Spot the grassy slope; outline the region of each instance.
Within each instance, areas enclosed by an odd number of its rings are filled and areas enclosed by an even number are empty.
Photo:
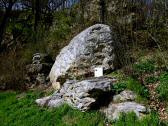
[[[38,107],[34,102],[35,99],[41,96],[41,94],[37,92],[28,92],[24,94],[20,94],[15,92],[0,92],[0,126],[103,126],[105,125],[104,120],[104,116],[97,112],[88,112],[84,113],[77,110],[75,110],[65,105],[59,108],[53,108],[55,109]],[[153,113],[142,120],[138,120],[135,116],[135,114],[128,114],[127,116],[123,115],[120,119],[120,120],[114,123],[113,124],[113,125],[118,126],[150,126],[158,126],[161,124],[157,115]]]
[[[67,126],[65,125],[72,126],[103,126],[103,116],[100,114],[96,112],[84,113],[77,110],[72,109],[66,105],[56,109],[38,107],[34,102],[36,98],[40,97],[40,93],[35,92],[37,93],[31,92],[27,93],[22,96],[15,92],[1,92],[0,95],[0,126]],[[18,98],[21,96],[23,98]]]

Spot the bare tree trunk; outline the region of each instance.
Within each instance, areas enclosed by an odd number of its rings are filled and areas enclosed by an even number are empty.
[[[8,19],[8,15],[9,14],[5,13],[1,23],[0,26],[0,45],[2,43],[4,34],[6,27]]]
[[[15,3],[11,1],[12,2],[7,3],[9,4],[8,7],[7,7],[4,15],[2,21],[0,25],[0,52],[3,50],[2,45],[3,38],[6,30],[6,27],[8,23],[8,21],[10,17],[10,13],[12,9],[13,4]]]
[[[80,15],[82,27],[86,26],[85,25],[85,19],[84,15],[85,11],[84,8],[85,10],[85,3],[84,2],[86,1],[82,0],[80,2],[81,15]]]
[[[37,31],[38,23],[40,19],[40,10],[41,12],[40,5],[40,1],[39,0],[35,0],[35,20],[34,27],[34,31]]]
[[[100,0],[100,19],[101,23],[105,23],[105,20],[106,16],[105,18],[106,9],[105,0]]]

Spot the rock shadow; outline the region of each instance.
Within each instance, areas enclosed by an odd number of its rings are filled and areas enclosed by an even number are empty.
[[[89,92],[90,96],[91,97],[96,99],[96,101],[95,102],[91,104],[90,109],[91,110],[98,110],[102,107],[107,107],[113,99],[113,97],[115,94],[115,92],[111,91],[105,92],[101,90],[93,90]]]

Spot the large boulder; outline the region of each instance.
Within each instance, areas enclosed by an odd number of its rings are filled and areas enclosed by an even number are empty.
[[[95,66],[101,66],[103,67],[105,71],[114,69],[116,64],[116,59],[114,51],[116,43],[113,39],[114,38],[113,33],[111,29],[108,25],[101,24],[97,24],[95,25],[90,27],[85,30],[71,40],[70,44],[62,49],[60,53],[56,58],[56,60],[50,72],[49,76],[52,83],[56,83],[57,81],[62,83],[65,82],[66,78],[70,79],[70,78],[90,76],[93,72]]]
[[[98,78],[92,78],[81,81],[77,81],[73,80],[72,81],[68,81],[65,83],[63,85],[59,91],[57,91],[51,96],[36,100],[36,103],[42,106],[47,105],[45,106],[53,107],[57,107],[65,103],[75,108],[82,110],[82,111],[90,109],[96,102],[99,102],[99,98],[104,96],[101,96],[109,93],[107,92],[111,91],[114,79],[110,78],[102,77]],[[104,100],[102,101],[105,101],[105,97]]]

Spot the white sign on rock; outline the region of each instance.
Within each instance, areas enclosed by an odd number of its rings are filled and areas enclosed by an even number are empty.
[[[103,76],[103,67],[96,67],[94,70],[94,75],[95,77],[99,77]]]

